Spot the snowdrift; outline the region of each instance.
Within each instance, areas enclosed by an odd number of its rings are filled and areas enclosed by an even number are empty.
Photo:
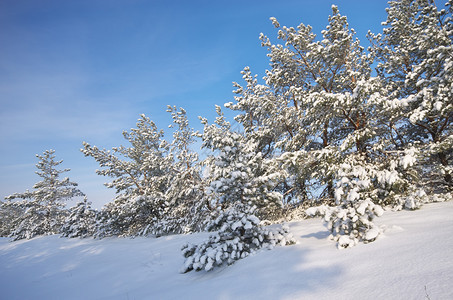
[[[296,245],[265,250],[237,262],[232,266],[208,272],[192,272],[184,275],[178,272],[184,261],[179,249],[185,242],[198,243],[207,238],[209,233],[152,238],[69,239],[50,236],[12,242],[5,238],[0,238],[0,299],[325,299],[453,299],[453,202],[426,204],[422,209],[415,211],[387,212],[375,222],[384,227],[384,234],[375,242],[356,246],[350,249],[338,250],[333,241],[327,239],[329,233],[319,218],[288,223],[297,241]]]

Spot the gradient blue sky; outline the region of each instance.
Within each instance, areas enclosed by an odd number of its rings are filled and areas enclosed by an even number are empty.
[[[67,175],[78,184],[97,208],[114,197],[114,192],[102,186],[108,179],[94,174],[98,166],[92,158],[87,158],[79,151],[83,140],[105,149],[124,144],[121,132],[134,127],[139,114],[144,113],[156,122],[160,128],[166,128],[171,120],[165,110],[167,104],[183,107],[188,111],[192,127],[201,129],[198,119],[199,115],[214,119],[214,104],[222,105],[233,100],[232,81],[241,81],[240,71],[247,65],[261,77],[269,64],[265,49],[261,47],[258,37],[261,31],[275,41],[276,32],[269,20],[272,16],[277,18],[281,25],[296,26],[301,23],[310,24],[318,35],[326,27],[332,4],[337,4],[364,46],[368,45],[365,36],[368,30],[381,33],[380,23],[386,19],[385,9],[387,2],[383,0],[362,0],[204,1],[79,0],[75,1],[53,0],[0,0],[0,197],[30,189],[40,179],[35,173],[36,155],[47,149],[55,149],[57,158],[64,160],[62,167],[72,169]]]

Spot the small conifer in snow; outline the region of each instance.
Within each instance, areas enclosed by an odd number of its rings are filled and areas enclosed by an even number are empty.
[[[64,223],[61,229],[62,236],[65,237],[75,238],[76,237],[85,238],[93,235],[95,231],[96,227],[96,211],[91,208],[91,202],[88,201],[86,197],[84,197],[83,201],[78,202],[75,206],[69,209],[69,214],[66,218]]]
[[[307,214],[312,215],[320,214],[324,216],[324,220],[327,224],[327,226],[331,233],[329,237],[337,242],[338,248],[346,248],[354,246],[361,242],[367,243],[375,240],[381,232],[379,227],[372,222],[375,217],[383,215],[383,209],[368,199],[335,207],[321,206],[317,208],[312,208],[307,211]]]
[[[182,254],[186,259],[181,272],[185,273],[193,270],[198,271],[202,270],[209,271],[216,267],[224,265],[231,265],[237,260],[244,258],[262,248],[272,249],[275,245],[288,245],[296,243],[288,229],[290,228],[284,226],[277,229],[270,229],[260,226],[260,221],[255,215],[255,207],[250,208],[245,205],[238,203],[222,213],[213,221],[208,226],[208,230],[218,230],[215,234],[211,235],[208,239],[199,245],[185,244],[182,248]]]
[[[62,163],[62,160],[58,161],[55,160],[54,150],[47,150],[41,155],[36,155],[40,160],[36,166],[39,171],[35,172],[43,179],[33,186],[34,190],[21,193],[15,193],[5,198],[9,200],[20,198],[25,200],[16,203],[16,208],[23,211],[23,214],[18,215],[14,222],[15,226],[9,236],[16,240],[25,238],[30,239],[37,235],[58,234],[64,219],[66,211],[64,208],[65,201],[75,197],[85,195],[77,188],[77,183],[72,182],[67,178],[59,179],[60,174],[70,171],[68,169],[58,170],[56,167]]]

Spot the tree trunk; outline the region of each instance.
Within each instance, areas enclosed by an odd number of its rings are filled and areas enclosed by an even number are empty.
[[[445,152],[441,152],[437,154],[439,155],[438,156],[442,165],[444,166],[448,166],[448,162],[446,153]],[[445,174],[444,179],[448,185],[451,185],[452,183],[452,175],[450,174]]]
[[[328,196],[332,199],[334,199],[333,178],[330,175],[327,179],[327,190]],[[325,149],[328,145],[328,131],[329,123],[327,120],[324,125],[323,134],[323,146]]]

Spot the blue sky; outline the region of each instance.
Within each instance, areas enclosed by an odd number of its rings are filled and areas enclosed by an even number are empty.
[[[78,184],[97,208],[114,197],[114,192],[101,185],[109,179],[94,174],[98,165],[79,151],[84,140],[103,149],[124,144],[121,132],[134,127],[139,114],[144,113],[157,123],[160,128],[166,128],[171,119],[165,111],[167,103],[187,109],[192,126],[201,129],[198,119],[200,115],[212,120],[215,116],[214,107],[233,100],[232,81],[241,81],[240,70],[249,65],[252,71],[262,77],[269,62],[258,38],[261,31],[275,41],[276,32],[268,18],[276,17],[281,25],[296,27],[299,23],[310,24],[317,35],[326,27],[332,4],[338,5],[341,13],[346,16],[364,46],[368,45],[365,36],[368,30],[376,33],[381,31],[380,23],[386,19],[386,0],[360,0],[216,1],[201,1],[81,0],[73,1],[53,0],[33,1],[1,0],[0,8],[0,197],[30,189],[40,179],[35,173],[36,155],[48,149],[55,149],[57,158],[64,160],[62,167],[72,169],[67,175]]]

